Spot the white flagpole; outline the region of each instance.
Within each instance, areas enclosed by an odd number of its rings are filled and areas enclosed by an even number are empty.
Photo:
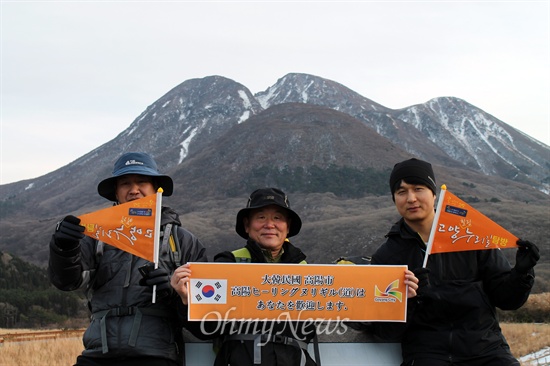
[[[162,202],[162,197],[163,189],[159,187],[156,194],[156,206],[155,217],[154,240],[154,256],[153,254],[154,262],[154,268],[157,270],[159,261],[159,250],[160,232],[161,224]],[[152,303],[156,303],[156,284],[153,287],[152,299]]]
[[[429,255],[430,255],[433,244],[434,238],[438,223],[441,212],[442,205],[443,203],[446,190],[446,185],[442,185],[439,193],[437,206],[434,218],[431,229],[424,260],[422,267],[424,268],[426,267]]]

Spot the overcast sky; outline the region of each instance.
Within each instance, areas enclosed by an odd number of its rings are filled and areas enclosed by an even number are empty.
[[[435,97],[448,96],[461,98],[536,139],[550,146],[550,2],[400,1],[369,2],[365,1],[304,2],[216,1],[185,2],[139,1],[7,1],[1,0],[1,184],[37,177],[62,167],[117,136],[148,106],[184,80],[219,74],[247,86],[253,93],[265,90],[286,74],[293,72],[312,74],[335,81],[384,106],[395,109],[425,102]]]

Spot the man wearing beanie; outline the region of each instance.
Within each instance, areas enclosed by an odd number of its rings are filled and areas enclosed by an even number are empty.
[[[402,366],[445,366],[452,365],[475,366],[520,366],[519,362],[513,357],[496,318],[496,307],[506,310],[515,310],[522,306],[528,298],[534,282],[534,267],[540,256],[537,246],[527,241],[519,240],[515,266],[511,266],[500,250],[486,250],[431,254],[426,268],[422,268],[428,240],[435,215],[436,189],[435,175],[430,163],[414,158],[396,164],[391,172],[389,183],[392,198],[401,218],[388,232],[385,243],[381,245],[372,257],[371,264],[409,265],[419,280],[417,296],[408,300],[407,323],[374,323],[374,332],[385,340],[401,342],[403,361]]]

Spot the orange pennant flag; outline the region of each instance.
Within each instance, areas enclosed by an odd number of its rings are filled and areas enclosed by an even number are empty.
[[[517,247],[516,242],[518,238],[466,203],[455,195],[445,189],[447,188],[443,184],[440,194],[436,214],[428,243],[428,254],[460,251],[511,248]]]
[[[81,225],[85,227],[84,234],[137,256],[156,263],[155,248],[158,247],[158,240],[155,240],[157,230],[157,212],[160,216],[160,210],[157,206],[157,200],[161,199],[162,192],[156,194],[79,216],[81,220]]]

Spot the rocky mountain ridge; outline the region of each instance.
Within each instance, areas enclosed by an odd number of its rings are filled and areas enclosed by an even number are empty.
[[[278,186],[290,194],[293,204],[303,217],[304,225],[299,240],[314,262],[349,253],[370,253],[397,217],[386,186],[393,163],[414,156],[433,162],[438,182],[450,185],[454,192],[478,204],[504,226],[517,228],[519,234],[547,240],[541,227],[549,227],[548,206],[549,147],[523,134],[479,109],[457,98],[436,98],[427,103],[392,111],[335,82],[306,74],[288,74],[264,92],[253,95],[244,85],[220,76],[187,80],[171,90],[148,107],[117,137],[64,167],[38,178],[0,186],[1,223],[0,248],[41,265],[46,263],[48,238],[56,221],[65,215],[89,212],[109,205],[96,192],[97,182],[110,175],[114,160],[125,151],[145,151],[155,156],[161,171],[171,175],[176,183],[175,195],[165,201],[181,213],[184,224],[204,241],[212,255],[229,244],[241,242],[234,232],[234,214],[243,206],[250,191],[260,186]]]
[[[366,123],[380,134],[403,148],[411,154],[432,161],[436,158],[438,162],[445,163],[450,158],[483,173],[528,182],[542,191],[550,192],[549,162],[550,154],[548,146],[524,134],[487,113],[461,99],[450,97],[437,97],[425,103],[396,110],[389,109],[361,96],[342,85],[310,75],[296,74],[288,74],[267,90],[256,95],[263,107],[290,102],[323,105],[350,115]]]

